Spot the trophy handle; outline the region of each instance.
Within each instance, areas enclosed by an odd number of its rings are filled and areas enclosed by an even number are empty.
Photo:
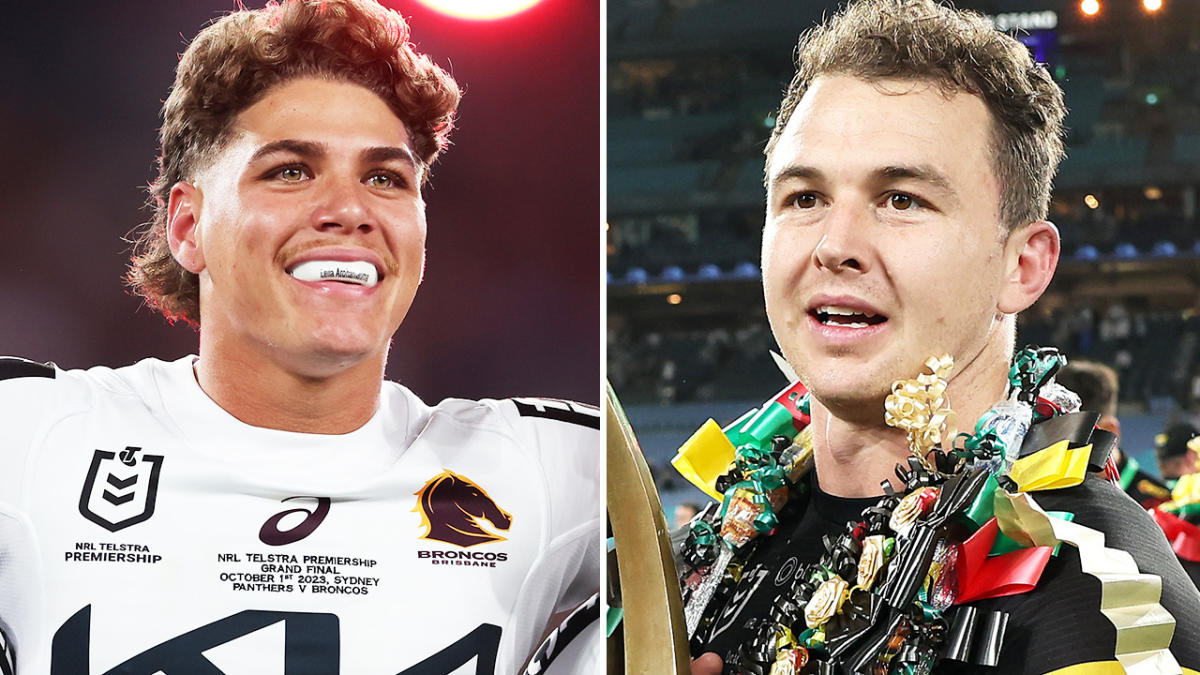
[[[690,659],[677,572],[661,503],[652,478],[632,429],[610,384],[606,388],[607,494],[608,516],[615,542],[624,619],[624,659],[609,659],[608,673],[635,675],[690,675]]]

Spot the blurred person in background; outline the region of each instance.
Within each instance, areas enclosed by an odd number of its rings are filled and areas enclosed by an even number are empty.
[[[383,379],[392,336],[405,318],[424,273],[426,230],[424,192],[433,162],[446,147],[459,99],[458,83],[411,44],[405,19],[369,0],[287,0],[259,10],[240,8],[205,27],[184,52],[163,113],[153,218],[140,232],[127,280],[135,291],[170,320],[198,327],[199,355],[112,369],[68,370],[15,358],[0,359],[4,435],[0,439],[0,557],[0,672],[17,672],[450,672],[469,662],[480,672],[513,673],[527,661],[554,614],[577,606],[596,590],[599,559],[598,411],[589,406],[552,399],[456,400],[429,407],[407,388]]]
[[[1073,413],[1079,401],[1051,380],[1059,362],[1053,350],[1014,350],[1015,315],[1036,302],[1052,278],[1059,255],[1059,236],[1047,217],[1050,185],[1062,152],[1063,101],[1059,87],[1023,46],[978,16],[925,0],[859,0],[800,38],[796,73],[782,103],[766,153],[767,204],[762,259],[766,312],[785,357],[811,395],[809,411],[798,407],[782,428],[812,415],[796,453],[768,436],[717,482],[726,504],[698,520],[680,555],[694,673],[801,672],[1075,673],[1119,672],[1140,662],[1151,672],[1195,672],[1200,666],[1200,597],[1144,511],[1110,483],[1086,472],[1099,458],[1070,450],[1091,447],[1092,417]],[[937,449],[950,404],[971,446],[946,455]],[[803,444],[811,447],[813,468],[780,494],[780,472],[802,469]],[[1125,615],[1162,627],[1153,637],[1132,645]],[[1104,591],[1107,572],[1136,581],[1139,591],[1123,594]],[[969,538],[955,526],[965,518],[975,530]],[[1117,594],[1131,607],[1114,611]]]
[[[702,508],[697,504],[688,502],[677,505],[674,510],[672,522],[674,528],[679,528],[687,526],[700,510]]]
[[[1155,437],[1155,453],[1161,475],[1168,486],[1173,488],[1182,476],[1195,473],[1200,470],[1200,438],[1196,438],[1200,432],[1191,423],[1179,423],[1171,426]]]
[[[1156,506],[1151,512],[1178,557],[1181,564],[1196,585],[1200,590],[1200,464],[1196,461],[1200,454],[1200,432],[1189,423],[1179,423],[1171,426],[1155,438],[1155,449],[1163,475],[1171,489],[1170,499]]]
[[[1106,365],[1092,361],[1072,360],[1058,372],[1056,381],[1079,396],[1081,400],[1081,409],[1101,414],[1095,426],[1120,436],[1120,422],[1116,415],[1119,392],[1119,381],[1116,372]],[[1145,508],[1151,508],[1170,498],[1170,489],[1157,478],[1143,470],[1137,460],[1121,451],[1120,446],[1115,446],[1111,453],[1118,471],[1120,486],[1128,495]]]

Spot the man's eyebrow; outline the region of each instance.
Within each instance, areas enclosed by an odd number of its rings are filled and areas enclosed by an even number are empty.
[[[926,165],[916,165],[912,166],[903,165],[899,166],[888,166],[877,169],[874,173],[881,178],[893,180],[902,179],[910,179],[926,183],[943,191],[953,198],[957,198],[957,194],[948,177],[933,167]]]
[[[283,139],[265,144],[257,149],[250,158],[248,163],[253,163],[267,156],[277,153],[290,153],[305,158],[313,159],[324,157],[327,153],[327,146],[323,143],[293,139]],[[408,164],[419,174],[424,170],[424,163],[418,160],[408,146],[372,146],[364,149],[360,154],[363,161],[370,163],[381,163],[391,161],[398,161]]]
[[[770,179],[770,186],[774,187],[788,179],[808,179],[819,180],[823,178],[824,174],[818,169],[814,167],[802,165],[789,165],[782,170]]]
[[[891,180],[910,179],[927,183],[947,193],[953,197],[957,197],[957,193],[948,178],[938,170],[928,165],[891,165],[877,169],[871,173],[877,177]],[[803,165],[789,165],[783,169],[771,179],[771,185],[776,186],[787,179],[799,179],[820,180],[824,178],[823,172],[815,167]]]
[[[286,152],[308,158],[320,157],[326,154],[326,147],[320,143],[295,139],[284,139],[265,144],[259,147],[250,158],[249,163],[252,163],[262,158],[275,153]]]
[[[424,165],[418,161],[410,149],[406,146],[376,146],[363,149],[362,156],[364,160],[371,163],[381,163],[391,161],[400,161],[411,165],[414,171],[420,171]]]

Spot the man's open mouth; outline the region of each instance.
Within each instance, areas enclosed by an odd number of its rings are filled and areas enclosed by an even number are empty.
[[[373,264],[363,261],[310,260],[299,264],[289,270],[289,274],[298,280],[314,282],[336,282],[373,287],[379,282],[379,272]]]
[[[864,328],[887,322],[887,316],[838,306],[821,306],[810,310],[810,314],[820,323],[824,325],[852,328]]]

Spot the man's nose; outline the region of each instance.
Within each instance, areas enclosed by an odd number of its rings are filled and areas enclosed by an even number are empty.
[[[839,272],[847,270],[866,271],[868,258],[867,252],[869,235],[866,221],[869,217],[868,212],[848,203],[832,205],[821,224],[823,230],[821,238],[814,250],[813,257],[816,266],[834,272]]]
[[[356,179],[337,179],[329,178],[327,184],[322,187],[321,195],[313,215],[314,227],[329,232],[343,231],[347,233],[356,231],[369,232],[376,228],[376,224],[372,212],[367,202],[367,188]]]

